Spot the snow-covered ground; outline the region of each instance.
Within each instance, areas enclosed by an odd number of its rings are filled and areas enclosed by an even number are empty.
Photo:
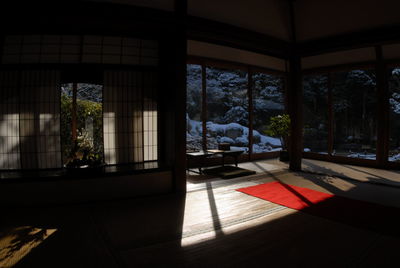
[[[216,148],[218,143],[229,143],[232,149],[238,149],[248,151],[248,139],[249,131],[248,127],[243,126],[237,123],[219,124],[211,122],[206,122],[207,130],[207,136],[208,148]],[[281,151],[281,143],[280,139],[260,134],[257,130],[253,130],[253,152],[256,153],[276,151]],[[191,120],[187,115],[187,143],[188,149],[196,149],[200,150],[202,147],[202,122],[194,120]]]
[[[359,158],[371,160],[376,160],[376,154],[366,153],[350,153],[352,154],[348,154],[347,157],[355,158]]]
[[[348,153],[350,154],[346,155],[347,157],[358,158],[373,160],[376,160],[376,154],[370,153],[356,153],[352,152],[354,153]],[[400,153],[388,157],[388,161],[393,162],[400,162]],[[311,149],[309,148],[304,148],[303,151],[306,152],[311,152]],[[317,152],[320,154],[328,154],[325,152]]]

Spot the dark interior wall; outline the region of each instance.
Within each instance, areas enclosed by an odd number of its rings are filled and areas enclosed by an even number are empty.
[[[215,1],[193,0],[188,0],[188,13],[189,15],[208,19],[229,24],[253,31],[271,36],[279,39],[288,41],[290,38],[288,3],[287,1],[277,0],[248,0],[244,1],[238,0],[221,0]]]
[[[400,58],[400,44],[396,43],[398,44],[392,44],[386,45],[382,47],[383,49],[383,58],[386,59],[399,60]]]
[[[16,1],[0,3],[0,8],[3,14],[0,18],[0,29],[2,33],[23,34],[30,34],[34,33],[49,34],[93,34],[134,36],[144,38],[151,38],[168,35],[168,30],[174,28],[174,18],[171,12],[143,7],[122,5],[106,3],[84,2],[70,2],[66,1],[48,2],[35,1],[35,2],[24,3],[22,10],[21,7],[22,3]]]
[[[253,66],[262,67],[274,70],[285,72],[286,70],[286,61],[283,59],[266,55],[261,54],[239,49],[208,43],[191,40],[187,40],[188,47],[187,52],[188,56],[202,57],[206,58],[215,59],[231,62],[245,64]]]
[[[299,0],[295,2],[295,20],[297,37],[299,42],[307,41],[344,34],[356,32],[383,27],[389,25],[399,25],[400,19],[398,12],[400,8],[400,2],[396,0],[353,0],[351,1],[345,0],[325,1],[317,0]]]
[[[171,172],[167,171],[156,172],[132,175],[127,175],[104,177],[94,177],[89,179],[79,180],[63,179],[65,180],[42,181],[18,183],[14,182],[7,183],[3,183],[0,188],[0,204],[4,206],[27,206],[57,204],[64,204],[79,203],[93,201],[104,201],[125,198],[139,197],[164,194],[172,190],[172,181]]]
[[[321,54],[313,56],[307,57],[302,58],[301,66],[303,70],[317,68],[322,67],[335,66],[349,64],[371,62],[376,60],[376,55],[374,47],[364,47],[366,48],[353,49]]]

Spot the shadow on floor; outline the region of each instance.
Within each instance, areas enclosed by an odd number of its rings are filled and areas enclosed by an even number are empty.
[[[366,209],[352,208],[346,211],[346,221],[341,220],[337,213],[346,208],[347,204],[344,200],[335,198],[311,207],[319,213],[288,211],[278,215],[267,216],[252,223],[240,222],[225,229],[219,216],[217,208],[234,210],[236,206],[246,206],[246,203],[226,204],[222,208],[216,202],[216,194],[209,183],[206,188],[209,205],[213,215],[213,224],[216,236],[207,238],[187,237],[194,243],[182,247],[182,233],[185,214],[185,196],[168,196],[117,201],[76,206],[39,207],[2,209],[1,239],[6,242],[8,236],[12,247],[7,248],[6,259],[10,259],[10,254],[18,256],[25,243],[29,245],[38,244],[20,258],[15,267],[165,267],[229,267],[270,266],[331,267],[376,265],[380,267],[398,262],[398,242],[400,221],[394,216],[399,211],[362,204]],[[323,179],[327,177],[293,172],[291,175],[300,177],[306,180],[312,177],[312,182],[337,195],[344,193]],[[350,195],[358,190],[357,186],[345,193]],[[267,173],[274,180],[280,180],[275,174]],[[202,211],[198,211],[196,217],[202,217]]]
[[[315,174],[332,176],[347,180],[355,181],[359,182],[363,180],[354,178],[351,176],[346,174],[345,171],[339,172],[330,168],[325,167],[321,165],[316,164],[311,161],[303,159],[304,172],[309,172]],[[348,169],[364,174],[365,182],[380,185],[384,185],[392,187],[400,187],[400,182],[394,181],[378,175],[377,174],[373,174],[362,169],[354,166],[346,165],[341,165],[343,170]]]
[[[185,197],[179,196],[165,196],[154,198],[145,198],[111,202],[100,202],[95,204],[83,205],[48,207],[39,207],[2,209],[2,220],[0,228],[0,267],[127,267],[119,253],[123,250],[163,243],[167,241],[176,241],[179,246],[182,235],[183,218],[185,207]]]

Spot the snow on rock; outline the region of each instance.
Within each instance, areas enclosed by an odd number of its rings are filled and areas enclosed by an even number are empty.
[[[271,137],[269,136],[260,135],[261,141],[260,143],[262,144],[266,144],[270,145],[274,147],[279,147],[281,146],[281,142],[280,139]]]
[[[219,124],[211,122],[206,122],[207,130],[207,141],[213,144],[216,142],[219,143],[227,143],[231,144],[231,148],[236,147],[247,150],[249,130],[248,128],[237,123]],[[281,143],[280,139],[260,134],[257,130],[253,130],[253,152],[260,152],[277,151],[281,150]],[[187,116],[187,142],[189,145],[192,141],[194,144],[189,146],[191,147],[197,146],[197,147],[201,148],[202,124],[200,121],[192,120]]]
[[[186,115],[187,126],[187,130],[189,134],[195,136],[202,135],[202,123],[200,121],[192,120],[187,116]]]
[[[235,143],[234,140],[228,137],[224,137],[226,136],[222,137],[219,139],[219,143],[227,143],[231,144]]]
[[[238,137],[236,138],[234,143],[237,145],[242,146],[248,146],[248,137],[242,136],[240,137]]]
[[[241,147],[235,146],[231,146],[230,149],[233,150],[240,150],[245,152],[246,154],[248,151],[248,147]]]
[[[244,127],[237,123],[222,124],[218,124],[211,122],[207,122],[207,133],[208,133],[212,136],[225,136],[230,138],[234,140],[238,137],[243,136],[247,136],[248,134],[248,128]]]
[[[232,139],[237,139],[241,137],[245,136],[244,133],[245,132],[242,126],[238,125],[240,126],[231,126],[225,129],[225,133],[223,134]]]
[[[347,155],[347,157],[358,158],[366,159],[371,160],[376,160],[376,156],[375,154],[361,153],[354,153]]]
[[[395,162],[400,161],[400,153],[389,157],[389,161]]]
[[[395,68],[394,70],[393,68],[392,75],[396,75],[400,76],[400,69],[399,68]]]
[[[273,151],[278,151],[282,149],[280,148],[273,148],[269,145],[265,145],[253,144],[253,152],[256,153],[268,152]]]
[[[261,136],[259,132],[255,130],[253,130],[253,144],[257,144],[261,142]]]

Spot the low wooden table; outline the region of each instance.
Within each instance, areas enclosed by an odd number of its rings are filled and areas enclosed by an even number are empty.
[[[235,165],[237,168],[238,164],[238,157],[245,151],[239,150],[206,150],[208,151],[191,152],[187,152],[186,155],[188,160],[194,160],[194,159],[198,160],[200,166],[199,167],[199,173],[202,174],[202,169],[204,165],[204,162],[206,158],[214,155],[221,155],[222,157],[222,166],[226,165],[225,164],[225,157],[233,157],[235,161]],[[187,170],[189,171],[189,166],[188,164]]]
[[[199,161],[200,166],[199,167],[199,174],[202,174],[202,170],[201,170],[204,165],[204,161],[206,158],[211,156],[214,155],[214,154],[207,151],[201,151],[197,152],[187,152],[186,155],[187,159],[189,160],[193,159],[194,161],[195,159]],[[189,171],[189,165],[187,165],[187,171]]]
[[[245,151],[239,150],[210,150],[206,151],[215,154],[213,155],[218,154],[222,155],[222,166],[224,166],[225,162],[225,158],[226,156],[233,157],[235,161],[235,165],[237,168],[238,164],[238,157]]]

